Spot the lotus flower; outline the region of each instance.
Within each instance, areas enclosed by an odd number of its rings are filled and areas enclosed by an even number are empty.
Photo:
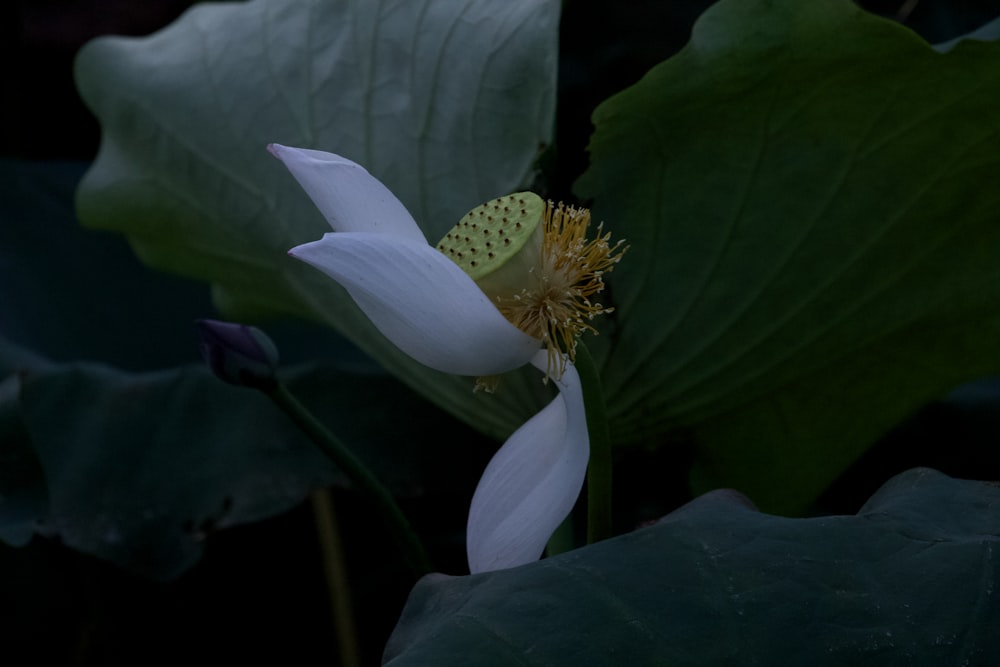
[[[294,247],[289,254],[317,268],[343,286],[361,310],[390,342],[423,365],[446,373],[488,378],[530,363],[556,384],[560,392],[551,403],[519,428],[496,453],[479,482],[470,510],[467,535],[468,564],[473,573],[517,566],[539,559],[551,534],[571,510],[583,484],[589,455],[589,442],[580,381],[571,360],[576,337],[594,315],[607,311],[587,298],[602,288],[600,276],[618,261],[605,236],[589,242],[582,238],[590,215],[581,209],[550,205],[531,193],[515,193],[472,210],[437,246],[431,246],[406,208],[386,187],[355,162],[333,154],[272,144],[267,149],[284,163],[334,229],[319,240]]]

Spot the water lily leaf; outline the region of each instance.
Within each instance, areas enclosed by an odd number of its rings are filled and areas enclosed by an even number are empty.
[[[1000,489],[996,485],[952,479],[929,469],[914,469],[891,480],[854,516],[791,519],[759,513],[732,491],[714,491],[682,507],[650,528],[518,568],[465,577],[430,576],[417,583],[383,657],[385,665],[569,665],[592,664],[653,665],[755,664],[864,665],[907,664],[994,664],[1000,657],[1000,638],[994,630],[1000,618],[1000,563],[995,554],[1000,544]]]
[[[943,56],[906,29],[863,12],[848,0],[811,2],[722,0],[701,16],[685,49],[596,110],[591,167],[578,183],[579,194],[594,199],[594,215],[630,241],[632,248],[612,278],[618,308],[615,346],[604,354],[605,382],[617,435],[623,441],[643,439],[676,427],[694,434],[702,445],[694,479],[698,490],[733,485],[768,510],[799,511],[882,433],[918,406],[965,380],[1000,370],[998,302],[1000,298],[1000,187],[995,187],[1000,169],[1000,44],[965,41]]]
[[[199,560],[207,536],[215,530],[275,515],[300,503],[309,490],[333,483],[344,485],[348,482],[268,399],[255,391],[225,385],[199,366],[136,375],[95,364],[70,364],[23,371],[19,394],[20,440],[10,442],[10,402],[0,399],[0,459],[29,447],[38,458],[34,470],[20,457],[20,468],[5,468],[0,475],[0,494],[16,491],[17,507],[0,504],[0,537],[12,543],[24,543],[26,525],[46,536],[57,537],[67,546],[101,557],[138,574],[162,580],[176,576]],[[467,446],[456,452],[451,440],[440,437],[442,430],[470,445],[477,433],[437,411],[391,377],[302,366],[288,377],[292,388],[395,494],[411,497],[433,491],[470,494],[491,448]],[[44,476],[31,476],[39,464]]]
[[[384,340],[339,287],[319,272],[286,256],[288,248],[320,237],[329,227],[284,167],[264,150],[269,142],[338,152],[362,164],[394,190],[434,243],[471,207],[521,187],[540,148],[550,141],[553,121],[559,3],[554,1],[422,0],[398,3],[255,0],[245,3],[199,4],[166,29],[144,39],[100,38],[82,48],[75,75],[81,95],[102,123],[103,138],[98,158],[78,189],[78,212],[85,226],[125,232],[138,255],[151,265],[212,282],[216,304],[233,320],[273,314],[294,314],[317,319],[336,328],[403,379],[491,433],[507,433],[541,405],[530,391],[511,391],[487,402],[469,392],[470,382],[429,371],[410,360]]]

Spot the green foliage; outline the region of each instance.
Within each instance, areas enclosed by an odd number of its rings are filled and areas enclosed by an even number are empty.
[[[598,360],[615,444],[665,447],[680,440],[697,443],[693,488],[736,487],[769,513],[800,513],[889,427],[962,381],[1000,371],[1000,187],[1000,44],[960,41],[931,46],[900,26],[865,13],[848,0],[721,0],[699,19],[688,46],[595,110],[590,167],[575,187],[609,231],[632,246],[601,299],[616,309],[587,344]],[[504,436],[540,407],[547,391],[531,369],[505,377],[496,396],[474,395],[471,380],[428,371],[388,344],[333,281],[284,253],[329,229],[288,172],[263,149],[268,142],[335,151],[363,164],[397,193],[434,243],[472,206],[530,185],[535,158],[553,139],[559,3],[554,0],[414,0],[397,3],[255,0],[198,6],[150,38],[100,38],[80,51],[76,72],[80,92],[103,126],[102,150],[77,191],[77,210],[86,228],[118,232],[147,264],[210,283],[215,302],[229,318],[301,317],[337,330],[412,388],[485,434]],[[916,469],[889,482],[857,515],[794,520],[757,512],[731,491],[707,494],[647,529],[520,568],[470,577],[430,577],[417,586],[385,656],[388,664],[517,664],[979,664],[998,654],[995,544],[1000,533],[998,488]],[[62,228],[78,165],[42,172],[29,165],[0,160],[0,200],[15,203],[0,223],[0,278],[17,288],[0,293],[0,540],[20,547],[39,534],[154,579],[173,578],[195,563],[212,531],[284,512],[317,486],[345,483],[328,461],[259,393],[224,385],[195,365],[190,321],[208,314],[203,290],[138,271],[120,238]],[[278,345],[294,359],[338,359],[281,369],[293,390],[398,495],[467,500],[492,446],[390,377],[357,369],[355,351],[325,329],[319,346]],[[1000,32],[995,21],[970,36],[991,40]],[[665,503],[662,484],[637,500]],[[366,563],[356,571],[376,581],[384,573]],[[458,552],[458,527],[447,526],[450,551]]]
[[[78,550],[105,558],[132,572],[159,579],[173,578],[195,563],[203,551],[205,536],[218,529],[278,514],[300,503],[310,489],[345,481],[320,452],[263,394],[222,383],[201,366],[133,375],[95,364],[68,364],[26,369],[0,386],[0,458],[5,464],[0,475],[0,537],[12,543],[25,544],[33,529]],[[437,434],[443,427],[472,444],[475,433],[439,413],[392,378],[313,366],[297,368],[288,378],[291,386],[394,492],[403,497],[426,493],[468,492],[490,448],[469,447],[456,454]]]
[[[54,537],[67,546],[112,562],[130,572],[165,580],[189,569],[202,554],[208,532],[273,516],[298,505],[311,488],[347,482],[280,412],[256,392],[227,386],[193,363],[199,356],[193,318],[210,314],[210,305],[195,285],[153,272],[138,263],[119,237],[80,229],[72,215],[72,193],[83,172],[82,165],[0,161],[0,270],[11,289],[0,300],[0,541],[22,547],[36,535]],[[385,375],[326,328],[318,332],[284,323],[273,327],[291,365],[283,370],[298,395],[402,498],[468,495],[495,445]],[[438,436],[443,430],[464,444],[460,450]],[[65,359],[99,359],[111,363],[63,363]],[[296,363],[319,357],[323,363]]]
[[[151,271],[137,262],[120,237],[81,230],[72,215],[72,192],[83,171],[82,165],[0,161],[0,268],[6,284],[17,286],[0,297],[0,540],[9,545],[24,546],[37,534],[56,538],[68,546],[113,562],[128,571],[164,580],[195,564],[211,531],[275,515],[297,505],[312,487],[346,482],[284,416],[256,392],[228,387],[191,362],[199,358],[193,318],[210,313],[210,303],[194,285]],[[297,393],[403,498],[457,492],[468,496],[493,444],[442,413],[373,366],[326,328],[318,332],[284,323],[274,328],[292,366],[286,369]],[[468,445],[457,453],[435,435],[442,428]],[[64,359],[101,359],[110,363],[62,363]],[[319,357],[325,362],[294,366],[297,361]],[[112,365],[145,371],[131,374]],[[182,363],[184,367],[148,372]]]
[[[601,362],[615,438],[619,444],[654,441],[672,429],[692,433],[700,444],[695,487],[737,486],[767,509],[798,512],[894,422],[963,380],[1000,369],[994,304],[1000,188],[983,188],[997,169],[997,45],[966,42],[942,56],[906,29],[866,14],[846,0],[803,2],[720,2],[699,19],[688,47],[596,110],[591,167],[578,184],[579,195],[594,201],[594,215],[633,247],[610,280],[617,315],[592,346]],[[79,190],[79,211],[86,225],[123,231],[146,262],[213,282],[217,302],[232,318],[283,312],[317,319],[338,329],[411,386],[485,433],[504,436],[540,406],[543,395],[532,372],[510,375],[498,396],[471,395],[468,382],[421,368],[384,341],[338,287],[319,273],[283,256],[288,247],[319,237],[326,225],[289,176],[261,150],[267,141],[335,150],[362,162],[399,194],[434,241],[470,207],[522,184],[539,144],[549,141],[555,59],[554,4],[514,3],[485,27],[475,19],[485,7],[469,0],[462,21],[431,0],[385,15],[374,6],[258,0],[244,5],[203,5],[152,38],[99,40],[82,51],[76,72],[81,91],[106,131],[100,155]]]
[[[864,13],[847,0],[808,2],[723,0],[699,18],[687,48],[596,109],[590,169],[577,184],[580,196],[593,199],[595,217],[629,240],[632,248],[611,279],[618,309],[613,343],[603,354],[604,380],[616,437],[622,442],[651,439],[673,428],[693,433],[701,445],[693,479],[698,490],[734,485],[768,510],[799,512],[893,423],[961,381],[1000,370],[999,321],[995,305],[1000,299],[1000,189],[994,184],[1000,171],[1000,45],[965,41],[943,56],[906,29]]]
[[[901,27],[864,13],[846,0],[807,3],[723,0],[699,19],[688,47],[596,110],[590,169],[577,184],[580,195],[594,201],[594,215],[632,246],[610,281],[617,312],[596,344],[616,440],[621,444],[658,441],[673,429],[692,434],[700,446],[693,479],[697,489],[735,485],[771,511],[798,512],[893,423],[961,381],[999,369],[997,301],[1000,189],[983,187],[998,171],[998,46],[964,41],[942,55]],[[79,189],[79,215],[92,227],[123,231],[146,262],[212,282],[218,304],[234,317],[282,313],[314,318],[337,328],[413,386],[487,433],[504,434],[538,407],[540,393],[530,374],[506,379],[507,390],[485,400],[470,393],[468,382],[422,369],[383,341],[338,288],[316,271],[283,257],[289,247],[318,237],[326,226],[289,176],[261,149],[267,141],[335,150],[361,161],[396,191],[434,240],[471,206],[524,183],[538,144],[549,141],[554,65],[554,5],[513,4],[483,39],[477,3],[467,2],[462,22],[430,0],[387,15],[372,6],[256,1],[242,5],[201,5],[169,29],[145,39],[100,39],[81,53],[76,74],[82,92],[106,131],[100,155]],[[399,41],[416,20],[421,26],[412,43]],[[440,77],[443,62],[458,63]]]
[[[990,484],[955,480],[926,469],[914,469],[891,480],[854,516],[790,519],[755,512],[742,498],[721,490],[693,501],[652,526],[615,539],[515,569],[458,578],[440,576],[424,578],[415,589],[386,651],[384,664],[399,667],[411,665],[688,665],[729,664],[794,665],[986,664],[1000,649],[994,621],[1000,609],[999,567],[994,552],[1000,543],[1000,489]]]
[[[124,232],[140,257],[151,265],[211,282],[216,303],[230,319],[245,320],[265,315],[290,314],[318,320],[334,327],[407,382],[486,432],[506,434],[538,408],[537,372],[526,380],[510,379],[511,391],[490,402],[471,394],[471,382],[427,370],[388,344],[336,284],[314,269],[285,256],[290,247],[319,238],[329,227],[286,170],[264,150],[269,142],[338,152],[364,165],[400,197],[433,243],[475,205],[519,188],[527,179],[538,150],[550,141],[554,112],[558,3],[523,0],[501,4],[471,0],[423,0],[392,7],[370,2],[334,3],[317,0],[256,0],[247,3],[199,4],[168,28],[144,39],[100,38],[80,51],[75,72],[80,93],[102,123],[102,149],[77,193],[80,219],[89,227]]]

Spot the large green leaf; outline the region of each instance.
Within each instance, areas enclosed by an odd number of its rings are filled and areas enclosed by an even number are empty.
[[[214,530],[275,515],[300,503],[309,490],[332,483],[348,483],[310,441],[263,394],[223,384],[200,366],[133,375],[95,364],[52,365],[24,370],[0,385],[0,511],[0,539],[22,545],[33,528],[75,549],[107,559],[132,572],[160,579],[174,577],[195,563],[203,551],[205,537]],[[476,432],[440,413],[391,377],[302,366],[289,375],[290,386],[391,490],[403,497],[453,493],[469,496],[491,447],[477,446]]]
[[[882,433],[913,409],[964,380],[999,370],[1000,234],[1000,44],[965,41],[943,56],[904,28],[862,12],[847,0],[723,0],[701,16],[685,49],[595,111],[591,169],[578,181],[578,193],[594,200],[594,215],[632,243],[630,252],[613,276],[618,322],[614,347],[603,351],[604,379],[619,440],[638,440],[674,428],[692,431],[702,446],[695,474],[696,487],[736,486],[766,509],[799,510]]]
[[[490,433],[505,434],[539,406],[538,374],[508,380],[511,390],[486,400],[471,393],[471,382],[428,371],[403,355],[380,336],[339,287],[317,271],[285,256],[290,247],[319,237],[328,227],[289,173],[263,149],[269,141],[338,152],[365,165],[402,199],[433,243],[470,208],[497,195],[516,190],[527,180],[538,149],[550,141],[553,122],[559,2],[526,0],[498,3],[485,0],[424,0],[388,3],[314,0],[255,0],[246,3],[200,4],[158,34],[142,39],[102,38],[87,45],[78,55],[76,75],[81,95],[100,120],[104,132],[99,156],[79,188],[78,213],[86,226],[125,232],[140,257],[150,264],[212,282],[217,304],[233,319],[285,312],[310,317],[334,326],[407,382]]]
[[[928,469],[915,469],[890,480],[855,516],[790,519],[758,513],[731,491],[714,492],[689,503],[650,528],[516,569],[465,577],[428,576],[416,586],[386,651],[384,664],[400,667],[411,665],[888,665],[996,664],[1000,659],[1000,636],[994,631],[1000,619],[1000,563],[995,554],[1000,544],[1000,488],[984,483],[955,480]]]

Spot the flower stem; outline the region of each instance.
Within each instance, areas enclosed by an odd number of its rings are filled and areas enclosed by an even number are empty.
[[[612,457],[610,433],[603,392],[597,367],[589,351],[582,342],[577,342],[575,362],[580,377],[583,393],[590,443],[590,456],[587,475],[588,505],[587,525],[588,529],[587,542],[589,544],[612,537]]]
[[[546,545],[545,553],[548,558],[571,550],[576,547],[574,535],[573,516],[571,512],[555,530],[549,539]]]
[[[419,576],[431,571],[428,558],[417,536],[391,494],[356,456],[337,438],[279,381],[262,389],[332,461],[353,483],[357,491],[373,503],[385,522],[411,570]]]
[[[317,536],[323,559],[323,569],[339,653],[341,667],[359,667],[361,663],[360,651],[350,589],[350,581],[331,489],[325,488],[313,492],[310,496],[312,504]]]

